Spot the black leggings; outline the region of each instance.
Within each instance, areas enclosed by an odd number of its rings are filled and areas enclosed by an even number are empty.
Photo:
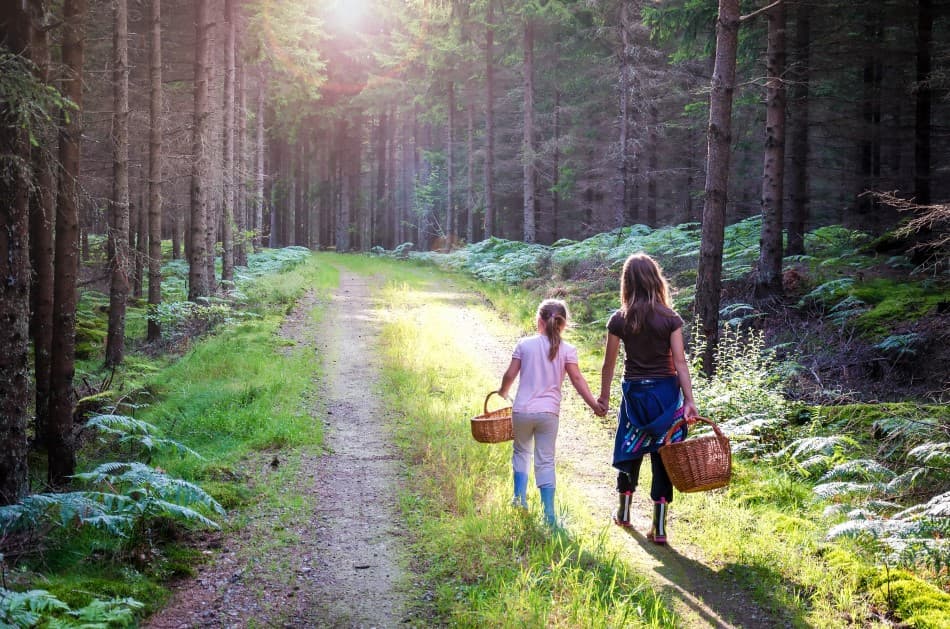
[[[673,494],[673,486],[659,454],[655,452],[650,454],[651,459],[652,475],[651,498],[655,501],[665,498],[667,503],[672,502]],[[642,459],[642,457],[616,464],[619,471],[617,479],[617,489],[619,493],[633,492],[637,486]]]

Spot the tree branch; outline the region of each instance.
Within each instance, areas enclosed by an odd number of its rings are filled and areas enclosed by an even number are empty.
[[[781,3],[785,0],[776,0],[768,5],[752,12],[739,18],[740,23],[744,22],[755,17],[760,14],[766,12],[770,10]]]

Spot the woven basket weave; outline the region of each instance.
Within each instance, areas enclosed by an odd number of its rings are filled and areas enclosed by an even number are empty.
[[[510,406],[488,412],[488,402],[492,395],[498,395],[498,391],[493,391],[486,396],[483,408],[484,413],[471,419],[471,432],[476,441],[483,443],[498,443],[513,440],[512,415],[512,410]]]
[[[695,417],[675,422],[667,432],[664,439],[667,443],[659,448],[659,453],[670,478],[677,490],[684,493],[704,491],[724,487],[731,481],[731,448],[729,440],[721,431],[715,423],[702,417]],[[668,443],[670,438],[683,423],[691,424],[700,421],[711,426],[715,434],[688,439],[674,443]]]

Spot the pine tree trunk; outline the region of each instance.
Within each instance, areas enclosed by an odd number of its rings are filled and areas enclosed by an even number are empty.
[[[560,175],[560,136],[561,94],[560,90],[555,90],[555,97],[553,119],[553,132],[554,142],[552,188],[552,241],[556,242],[559,238],[560,194],[559,195]]]
[[[163,157],[162,112],[163,102],[162,79],[162,55],[161,0],[150,0],[149,31],[149,65],[150,87],[149,124],[149,171],[148,176],[149,196],[148,203],[149,225],[148,250],[148,304],[154,308],[162,302],[161,286],[162,246],[162,175]],[[147,340],[151,342],[161,339],[161,330],[158,322],[150,318],[148,322]]]
[[[695,306],[696,319],[706,340],[703,356],[703,371],[709,375],[715,370],[714,357],[719,337],[718,315],[721,296],[721,279],[731,142],[731,117],[735,85],[737,44],[740,12],[738,0],[719,0],[715,65],[711,86],[707,157],[707,171],[700,251],[698,264]]]
[[[207,53],[208,117],[206,140],[208,162],[204,184],[206,198],[205,251],[206,276],[210,295],[217,290],[217,281],[215,264],[216,256],[216,246],[220,232],[220,222],[222,214],[221,149],[220,136],[221,126],[219,101],[219,85],[217,61],[218,22],[215,11],[220,5],[214,0],[209,0],[209,20]]]
[[[222,281],[232,282],[234,278],[234,221],[236,193],[235,188],[235,127],[234,122],[235,100],[235,46],[236,28],[234,16],[234,0],[225,0],[225,56],[224,79],[223,124],[223,162],[222,166],[223,176],[222,257]]]
[[[31,273],[29,244],[30,222],[30,146],[26,131],[8,123],[15,105],[2,101],[0,105],[0,155],[4,157],[0,174],[0,251],[0,343],[0,354],[0,506],[15,503],[28,492],[27,429],[30,400],[29,334]],[[0,45],[17,53],[29,53],[31,23],[25,5],[10,4],[0,9]]]
[[[84,23],[87,10],[87,0],[65,0],[63,7],[63,37],[61,46],[64,71],[61,92],[76,106],[65,118],[61,127],[59,142],[59,158],[61,173],[59,180],[58,205],[55,227],[55,255],[52,359],[50,377],[50,409],[48,439],[48,482],[53,487],[66,486],[75,470],[75,456],[73,435],[75,342],[79,240],[79,215],[78,211],[80,162],[80,147],[83,125],[82,115],[83,107]]]
[[[386,206],[384,210],[387,216],[387,229],[385,233],[389,248],[394,248],[398,243],[395,237],[395,224],[398,220],[398,205],[396,197],[396,175],[397,171],[396,164],[396,138],[397,118],[395,106],[390,106],[388,118],[388,142]]]
[[[140,200],[137,211],[137,223],[136,246],[134,255],[135,273],[135,282],[133,294],[136,299],[141,299],[143,295],[143,264],[148,254],[147,247],[149,228],[149,217],[148,208],[147,185],[142,185],[140,192]],[[142,180],[141,173],[139,179]]]
[[[526,15],[523,26],[523,79],[524,83],[523,106],[523,138],[522,151],[523,173],[523,235],[525,243],[532,243],[536,241],[537,232],[535,221],[535,164],[534,131],[534,42],[533,21]]]
[[[259,252],[262,247],[263,223],[265,150],[264,135],[264,119],[265,109],[264,104],[265,98],[264,73],[261,69],[258,78],[257,101],[255,126],[256,164],[255,179],[253,235],[253,247],[255,252]]]
[[[31,196],[30,219],[30,246],[33,280],[30,291],[32,316],[30,322],[30,330],[34,349],[35,415],[34,431],[37,443],[44,448],[48,423],[53,305],[53,267],[54,251],[53,237],[55,206],[55,188],[56,184],[51,157],[45,147],[53,146],[54,138],[51,133],[39,141],[44,148],[32,152],[32,162],[35,175],[35,191]],[[30,55],[36,67],[38,79],[45,84],[49,82],[50,57],[49,36],[46,26],[48,10],[47,1],[32,3],[30,7]]]
[[[112,367],[122,364],[124,357],[125,316],[130,287],[130,275],[132,268],[129,239],[130,227],[129,156],[129,76],[128,53],[128,9],[127,0],[114,0],[113,87],[113,194],[109,232],[111,257],[110,263],[111,278],[110,291],[110,302],[105,353],[105,366]]]
[[[207,242],[208,204],[209,196],[207,188],[210,174],[209,133],[210,118],[209,101],[209,0],[196,0],[197,19],[195,24],[196,34],[194,73],[194,122],[192,138],[191,211],[189,266],[189,302],[211,295],[211,279],[207,274]]]
[[[629,128],[630,106],[629,108],[631,61],[629,38],[631,0],[622,0],[620,7],[620,39],[621,43],[619,81],[619,115],[618,119],[619,135],[619,155],[617,161],[617,182],[615,188],[613,227],[619,227],[625,224],[629,198]]]
[[[456,103],[454,82],[448,80],[447,87],[447,110],[446,143],[447,186],[446,195],[446,248],[450,250],[457,239],[458,233],[455,198],[456,183],[455,179],[454,156],[455,135],[454,137]]]
[[[386,245],[386,235],[390,232],[387,228],[388,219],[391,215],[391,209],[387,201],[387,184],[388,180],[387,164],[387,142],[389,134],[388,129],[389,122],[387,112],[384,108],[379,117],[376,152],[377,172],[376,190],[375,194],[377,219],[373,231],[374,236],[372,244]],[[392,163],[388,167],[392,169]]]
[[[484,181],[485,208],[484,221],[484,234],[487,239],[495,234],[494,186],[493,174],[494,170],[494,138],[495,130],[494,105],[494,0],[488,0],[486,19],[486,49],[485,53],[486,73],[485,83],[486,95],[486,111]]]
[[[348,231],[350,216],[351,191],[349,186],[352,182],[349,171],[350,163],[349,154],[350,150],[348,132],[348,122],[344,116],[339,120],[337,145],[339,149],[339,155],[340,185],[341,189],[340,202],[337,208],[335,239],[336,252],[345,252],[349,251]]]
[[[795,64],[790,68],[791,88],[791,124],[789,143],[788,183],[790,203],[786,255],[799,255],[804,253],[804,236],[809,213],[808,176],[809,108],[810,60],[809,48],[810,44],[810,6],[806,3],[800,3],[797,10],[795,41]]]
[[[658,133],[658,112],[656,106],[651,103],[648,108],[649,120],[649,125],[647,133],[648,156],[647,163],[647,177],[646,222],[650,227],[657,227],[658,167],[659,144]]]
[[[754,294],[757,300],[766,301],[782,297],[783,226],[783,210],[785,147],[785,112],[786,100],[784,80],[786,53],[786,8],[784,3],[779,3],[765,14],[768,22],[766,102],[766,126],[761,205],[762,213],[762,226],[758,267]]]
[[[247,152],[247,97],[245,68],[241,55],[236,54],[236,80],[237,108],[235,112],[237,123],[235,171],[236,219],[235,227],[237,232],[234,250],[234,265],[239,266],[247,266],[247,245],[246,234],[249,222],[248,217]]]
[[[931,148],[930,143],[931,133],[932,91],[930,86],[932,59],[934,12],[933,0],[918,0],[918,11],[916,49],[916,84],[915,119],[915,161],[914,180],[915,202],[920,205],[929,205],[931,201]]]
[[[467,120],[467,161],[466,236],[466,240],[470,243],[474,242],[474,220],[476,209],[475,174],[474,117],[475,119],[474,90],[468,87]]]

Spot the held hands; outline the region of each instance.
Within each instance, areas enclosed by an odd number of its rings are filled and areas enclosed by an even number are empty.
[[[590,405],[595,414],[599,417],[604,417],[609,410],[609,397],[601,397],[596,400],[596,405]]]

